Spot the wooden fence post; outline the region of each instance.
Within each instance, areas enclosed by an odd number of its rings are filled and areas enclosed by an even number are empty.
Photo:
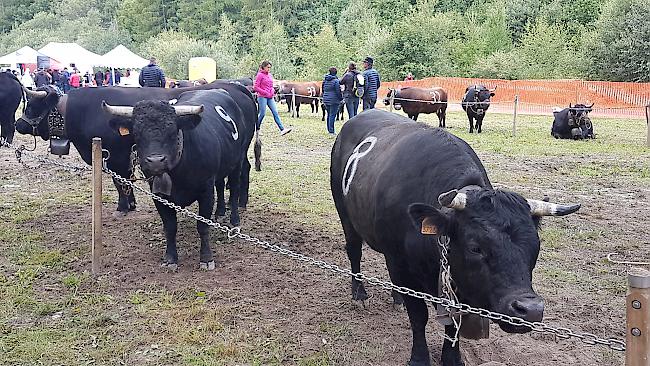
[[[101,210],[102,206],[102,145],[101,138],[95,137],[92,141],[92,179],[93,183],[92,206],[92,240],[91,244],[92,266],[92,275],[98,275],[101,268],[102,242],[102,214]]]
[[[512,127],[512,136],[515,137],[516,135],[516,126],[517,112],[519,100],[518,94],[515,95],[514,104],[513,124]]]
[[[639,268],[632,268],[628,275],[628,280],[629,288],[626,303],[626,316],[627,320],[626,335],[626,366],[646,366],[650,365],[650,271]]]
[[[393,90],[393,91],[389,100],[390,101],[389,105],[389,109],[391,113],[393,112],[394,104],[394,99],[396,91],[397,90]]]
[[[650,105],[649,103],[646,107],[645,105],[645,123],[648,130],[648,133],[646,137],[646,146],[649,146],[650,148]]]
[[[296,107],[296,101],[295,88],[293,88],[291,89],[292,95],[292,112],[291,116],[292,118],[295,117]]]

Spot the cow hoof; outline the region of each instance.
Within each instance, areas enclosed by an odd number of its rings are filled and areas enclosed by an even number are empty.
[[[353,298],[352,305],[356,308],[360,309],[364,309],[364,310],[368,308],[368,301],[366,300],[354,300]]]
[[[169,272],[177,272],[178,268],[178,267],[177,263],[173,263],[163,262],[161,265],[161,267],[166,269]]]
[[[209,261],[211,262],[200,262],[200,269],[202,270],[211,271],[215,270],[216,266],[214,261]]]
[[[261,162],[256,161],[255,164],[255,170],[259,172],[260,170],[261,172]]]

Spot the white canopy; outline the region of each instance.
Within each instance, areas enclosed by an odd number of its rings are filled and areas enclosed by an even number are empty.
[[[4,56],[0,57],[0,64],[9,64],[13,67],[17,64],[37,64],[37,56],[45,56],[45,54],[39,52],[28,46],[25,46],[16,51],[15,51]],[[53,58],[56,60],[56,58],[52,57]]]
[[[103,66],[115,68],[119,68],[140,69],[147,65],[149,61],[137,55],[121,44],[102,56],[99,66]]]
[[[92,71],[92,67],[95,66],[101,65],[101,56],[85,49],[76,43],[65,43],[51,42],[37,51],[46,55],[59,61],[63,64],[67,66],[74,63],[76,68],[83,72],[88,71]]]

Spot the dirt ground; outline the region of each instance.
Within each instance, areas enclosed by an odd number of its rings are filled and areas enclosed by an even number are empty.
[[[410,353],[411,335],[405,310],[393,308],[389,292],[369,286],[370,300],[364,308],[350,301],[348,279],[244,242],[229,240],[213,230],[213,247],[219,264],[213,273],[198,270],[198,237],[192,220],[182,217],[179,226],[179,270],[171,274],[158,266],[165,249],[160,221],[151,201],[142,195],[138,196],[138,210],[124,218],[114,217],[114,189],[105,181],[103,273],[96,279],[84,281],[79,291],[106,294],[118,299],[149,290],[177,293],[201,291],[209,307],[219,309],[221,322],[241,332],[238,343],[255,343],[259,352],[273,354],[258,364],[345,365],[405,365]],[[504,156],[493,151],[476,149],[496,185],[506,187],[534,199],[549,195],[554,201],[583,203],[579,214],[560,219],[547,218],[542,232],[543,248],[535,275],[535,288],[546,300],[545,323],[603,336],[624,339],[624,296],[626,289],[625,266],[608,263],[605,258],[610,251],[628,258],[649,257],[650,235],[647,214],[650,210],[650,182],[644,174],[625,177],[621,172],[648,169],[648,160],[622,160],[610,155],[583,154],[579,160],[588,165],[602,167],[595,173],[574,174],[575,156]],[[0,151],[0,195],[42,200],[49,208],[43,215],[20,224],[20,229],[44,234],[43,246],[73,257],[62,269],[68,273],[84,273],[90,269],[88,250],[90,239],[89,173],[77,174],[49,169],[28,170],[19,164],[6,148]],[[624,353],[582,344],[579,340],[558,340],[543,334],[509,335],[492,325],[489,339],[478,341],[462,340],[461,347],[467,366],[495,361],[510,365],[619,365],[623,363]],[[243,232],[316,258],[348,268],[343,236],[337,225],[304,218],[271,202],[256,203],[254,194],[249,209],[242,214]],[[160,356],[152,350],[146,355],[132,347],[123,351],[126,364],[179,364],[177,359]],[[37,282],[35,292],[38,298],[55,297],[66,289],[58,276],[54,274]],[[388,279],[383,258],[365,247],[361,271]],[[442,326],[430,320],[428,337],[432,361],[440,359]],[[120,315],[119,323],[133,321],[134,311],[127,306],[115,306],[106,311]],[[329,145],[323,143],[310,151],[319,162],[327,161]],[[0,266],[5,276],[10,277],[17,266],[3,256]],[[32,319],[21,325],[20,317],[4,319],[9,326],[18,327],[43,323]],[[164,337],[152,331],[151,342],[165,345]],[[269,145],[298,149],[302,147],[273,141]],[[337,220],[336,213],[330,210],[324,219]],[[71,150],[74,155],[64,161],[82,164]],[[257,339],[273,339],[273,343],[257,344]],[[44,144],[39,142],[39,154],[45,157]],[[157,320],[156,314],[147,313],[142,315]],[[278,168],[271,161],[267,167],[272,170]],[[223,364],[247,364],[241,360]]]

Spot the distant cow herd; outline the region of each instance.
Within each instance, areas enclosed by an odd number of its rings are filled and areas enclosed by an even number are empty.
[[[366,111],[351,119],[341,129],[331,150],[330,189],[342,226],[352,273],[360,273],[362,242],[384,255],[393,284],[436,296],[440,295],[441,246],[446,246],[454,290],[460,302],[534,322],[542,321],[545,302],[532,288],[532,274],[540,249],[538,230],[542,216],[562,216],[576,212],[581,205],[564,205],[526,198],[515,192],[494,188],[480,159],[468,144],[445,130],[448,95],[444,88],[409,88],[389,89],[387,100],[407,114],[409,118],[379,110]],[[91,139],[101,136],[104,149],[109,150],[108,168],[127,178],[133,173],[131,154],[136,150],[138,161],[152,192],[182,207],[198,202],[199,215],[207,218],[226,215],[224,192],[228,178],[231,226],[241,226],[238,210],[247,207],[251,165],[246,154],[255,139],[255,166],[259,166],[261,143],[255,129],[258,109],[250,89],[250,79],[223,80],[170,89],[109,87],[76,89],[63,96],[51,85],[32,90],[23,89],[15,78],[0,74],[0,118],[3,140],[12,141],[15,113],[21,98],[28,97],[23,115],[15,124],[16,131],[48,140],[69,141],[87,164],[91,164]],[[413,343],[409,365],[430,366],[431,362],[425,335],[429,315],[425,301],[393,292],[394,303],[406,306],[411,326]],[[553,136],[557,138],[593,138],[593,126],[587,115],[593,106],[578,104],[554,113]],[[496,90],[479,85],[467,87],[462,104],[470,122],[469,131],[481,133],[483,119]],[[319,85],[282,83],[277,88],[278,95],[298,114],[300,104],[309,104],[317,114],[320,91]],[[163,265],[172,270],[178,266],[176,211],[154,201],[163,224],[166,246]],[[457,331],[455,323],[446,324],[441,361],[444,366],[463,366],[458,343],[449,341]],[[197,223],[200,239],[199,268],[213,270],[215,263],[206,224]],[[114,181],[119,195],[117,214],[126,215],[137,207],[133,191]],[[351,283],[351,297],[362,302],[369,297],[364,285],[355,278]],[[436,113],[441,129],[415,122],[421,113]],[[527,332],[527,328],[499,322],[501,329],[513,333]]]

